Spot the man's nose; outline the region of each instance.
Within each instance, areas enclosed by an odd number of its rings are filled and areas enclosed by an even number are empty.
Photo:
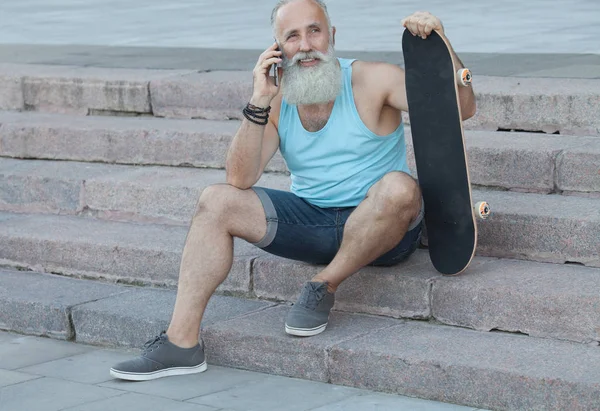
[[[300,51],[305,52],[307,52],[311,50],[311,46],[309,41],[307,37],[303,37],[300,42]]]

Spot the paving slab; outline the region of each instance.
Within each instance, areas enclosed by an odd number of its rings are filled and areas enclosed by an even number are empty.
[[[39,376],[27,374],[25,373],[0,369],[0,388],[3,387],[12,385],[38,378],[40,378]]]
[[[19,372],[34,377],[50,377],[63,380],[93,385],[112,380],[113,378],[109,373],[110,367],[122,361],[129,359],[137,353],[127,353],[123,351],[109,350],[91,350],[85,353],[71,356],[19,369]],[[116,330],[113,332],[120,332]]]
[[[48,378],[41,378],[1,388],[0,389],[0,398],[2,398],[2,407],[7,410],[50,411],[58,411],[73,406],[117,396],[122,395],[121,391],[100,387],[56,379]]]
[[[99,345],[136,347],[141,347],[144,343],[168,328],[177,293],[173,290],[164,290],[139,288],[112,298],[108,298],[87,304],[81,305],[73,309],[72,315],[77,341],[83,343]],[[203,321],[203,327],[267,308],[273,304],[268,302],[247,300],[231,297],[214,295],[209,302]]]
[[[328,331],[308,339],[293,337],[285,333],[284,328],[285,318],[289,307],[279,306],[237,319],[205,327],[203,338],[206,344],[206,353],[214,364],[292,377],[298,377],[318,381],[327,382],[329,378],[326,364],[330,347],[344,340],[353,339],[370,332],[395,325],[397,320],[380,317],[361,315],[351,315],[344,313],[332,313],[328,327]]]
[[[329,366],[332,383],[364,388],[375,387],[383,391],[446,402],[493,409],[586,409],[595,407],[600,389],[600,353],[597,348],[578,344],[499,333],[484,333],[456,328],[410,322],[353,339],[332,348],[329,359]]]
[[[218,411],[217,408],[171,400],[154,396],[131,393],[106,399],[64,409],[64,411],[104,411],[108,409],[116,410],[139,411],[145,411],[149,409],[157,411]]]
[[[0,331],[0,343],[9,342],[21,337],[21,335],[20,334],[4,332],[5,331]]]
[[[148,381],[141,384],[132,383],[127,381],[114,379],[100,385],[103,387],[111,388],[139,394],[158,396],[173,400],[184,401],[240,387],[244,387],[261,381],[268,378],[268,375],[259,373],[241,370],[237,370],[216,366],[210,364],[211,359],[207,357],[209,363],[207,371],[202,373],[185,376],[179,376],[156,380]],[[220,408],[226,408],[226,404],[222,404]]]
[[[86,302],[93,301],[122,293],[125,289],[105,284],[64,278],[36,273],[17,271],[0,270],[1,283],[0,288],[0,329],[14,330],[27,334],[41,335],[59,339],[70,339],[74,337],[74,330],[70,321],[70,315],[73,307]]]
[[[0,343],[0,369],[9,370],[15,370],[29,366],[38,364],[83,353],[90,351],[89,347],[68,342],[49,339],[44,339],[28,336],[22,336],[9,341]]]
[[[446,411],[477,411],[471,407],[466,407],[452,404],[438,403],[434,403],[430,401],[414,398],[400,397],[388,394],[378,393],[377,395],[363,394],[351,397],[335,403],[316,408],[310,411],[371,411],[394,410],[427,411],[425,410]]]
[[[232,410],[245,411],[276,411],[283,409],[291,411],[302,411],[312,409],[317,406],[338,401],[349,396],[353,396],[361,391],[351,388],[327,385],[311,381],[265,377],[263,379],[226,390],[189,400],[190,402],[217,407],[225,407]],[[244,403],[240,405],[239,398],[244,398]],[[268,390],[270,395],[263,395]]]

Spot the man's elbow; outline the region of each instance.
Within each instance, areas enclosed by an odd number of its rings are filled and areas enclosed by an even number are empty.
[[[243,176],[234,175],[233,173],[227,173],[226,176],[226,183],[230,185],[239,189],[244,190],[251,188],[256,182],[257,181],[250,181],[247,177]]]

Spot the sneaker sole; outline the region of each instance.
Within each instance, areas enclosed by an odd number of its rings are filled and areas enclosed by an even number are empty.
[[[206,362],[205,362],[193,367],[175,367],[148,373],[138,373],[119,371],[112,368],[110,370],[110,375],[115,378],[133,381],[145,381],[152,380],[164,377],[200,373],[207,370],[207,366]]]
[[[291,327],[286,324],[285,329],[286,333],[291,335],[298,336],[313,336],[322,333],[326,329],[327,323],[322,325],[314,328],[299,328]]]

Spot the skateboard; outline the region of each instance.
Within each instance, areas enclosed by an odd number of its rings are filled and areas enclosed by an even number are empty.
[[[456,70],[452,60],[448,44],[435,30],[425,40],[405,30],[402,40],[402,47],[404,56],[406,89],[418,180],[423,196],[425,211],[425,224],[428,236],[428,247],[431,260],[436,270],[447,275],[458,275],[466,269],[474,256],[477,244],[477,226],[475,218],[486,219],[490,214],[490,207],[485,201],[473,205],[458,94],[458,85],[467,86],[471,83],[471,74],[468,69]]]

